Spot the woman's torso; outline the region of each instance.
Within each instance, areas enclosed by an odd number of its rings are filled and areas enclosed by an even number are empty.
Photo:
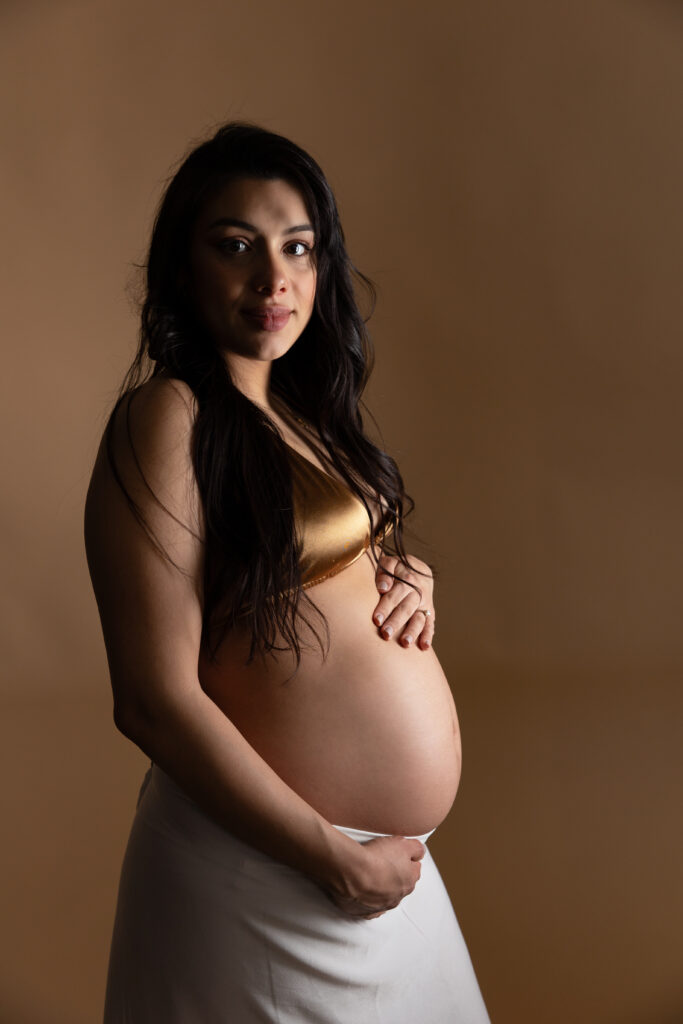
[[[375,566],[367,552],[337,574],[305,591],[326,617],[330,647],[324,660],[313,634],[302,626],[302,659],[296,673],[294,655],[281,652],[246,664],[248,637],[232,634],[221,646],[215,664],[202,649],[198,674],[203,688],[276,772],[298,793],[334,824],[377,832],[414,835],[432,830],[445,818],[455,798],[460,772],[460,736],[452,694],[433,648],[424,651],[382,639],[371,617],[379,597],[375,581]],[[316,459],[308,449],[306,457]]]

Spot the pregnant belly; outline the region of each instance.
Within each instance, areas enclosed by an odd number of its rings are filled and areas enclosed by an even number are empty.
[[[200,660],[202,686],[273,769],[331,823],[376,832],[409,835],[422,834],[440,825],[455,799],[460,773],[460,736],[452,695],[434,650],[403,649],[394,641],[381,640],[370,619],[377,598],[373,575],[361,566],[319,586],[316,601],[327,617],[331,642],[326,660],[314,651],[305,651],[300,668],[291,679],[292,662],[289,656],[245,666],[238,655],[239,644],[226,644],[217,665]],[[354,600],[345,600],[349,588]]]

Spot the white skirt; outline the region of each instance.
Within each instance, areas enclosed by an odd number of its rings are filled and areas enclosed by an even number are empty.
[[[203,811],[155,764],[145,775],[123,864],[109,965],[104,1024],[414,1024],[488,1024],[489,1020],[464,941],[440,875],[428,850],[423,858],[421,876],[414,891],[395,908],[372,920],[348,918],[308,877],[240,841]],[[377,834],[336,826],[360,843],[375,838]]]

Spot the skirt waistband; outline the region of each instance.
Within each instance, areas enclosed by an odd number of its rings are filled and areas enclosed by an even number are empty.
[[[355,829],[344,826],[337,825],[333,825],[334,828],[353,839],[361,843],[367,842],[373,839],[385,837],[392,835],[387,833],[379,833]],[[426,833],[421,835],[411,835],[403,837],[420,840],[424,845],[434,832],[435,828]]]

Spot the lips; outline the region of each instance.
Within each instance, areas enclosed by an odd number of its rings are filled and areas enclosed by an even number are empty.
[[[292,312],[292,310],[282,306],[273,306],[271,307],[260,307],[244,310],[243,314],[247,320],[260,329],[267,331],[277,331],[283,328],[287,324]]]

